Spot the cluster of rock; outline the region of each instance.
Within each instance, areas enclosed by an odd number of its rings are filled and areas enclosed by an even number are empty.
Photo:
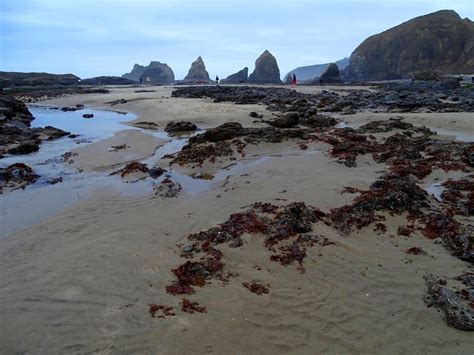
[[[474,23],[467,18],[463,19],[455,12],[451,10],[444,10],[415,18],[367,39],[355,49],[350,58],[350,63],[344,73],[344,77],[349,80],[386,80],[408,78],[415,72],[429,70],[435,70],[443,74],[458,74],[462,73],[469,74],[474,73]]]
[[[175,78],[174,73],[170,66],[165,63],[161,63],[157,61],[151,61],[148,66],[144,66],[137,64],[135,64],[131,72],[122,75],[122,77],[131,80],[136,83],[141,81],[143,83],[155,85],[169,84],[174,82]]]
[[[274,88],[239,86],[181,88],[173,92],[172,96],[179,97],[195,98],[208,97],[213,98],[215,102],[229,101],[239,104],[266,104],[268,110],[273,111],[287,112],[296,111],[302,114],[302,110],[310,116],[315,114],[315,109],[326,112],[339,112],[347,114],[354,113],[358,110],[367,110],[382,112],[474,112],[474,91],[467,88],[460,87],[457,80],[449,79],[449,80],[418,82],[417,81],[404,84],[388,84],[380,86],[378,91],[360,90],[355,90],[343,95],[333,92],[324,90],[317,94],[306,94],[283,88]]]
[[[30,128],[31,122],[34,118],[24,103],[7,94],[0,93],[0,158],[6,154],[11,154],[15,155],[22,154],[26,154],[37,151],[42,140],[50,140],[62,137],[71,133],[49,126],[42,128]]]
[[[135,84],[135,81],[123,77],[111,76],[101,76],[97,77],[94,77],[86,79],[82,79],[79,84],[82,85],[89,85],[93,86],[100,85],[130,85]]]

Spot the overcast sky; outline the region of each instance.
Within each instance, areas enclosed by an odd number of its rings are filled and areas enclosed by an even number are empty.
[[[42,71],[56,73],[73,73],[83,78],[100,75],[120,75],[131,70],[134,63],[147,64],[152,60],[168,63],[173,69],[177,80],[185,76],[192,61],[201,55],[211,76],[218,75],[222,78],[247,66],[252,72],[255,60],[264,49],[270,50],[277,59],[282,76],[295,67],[334,61],[349,55],[365,38],[417,16],[443,9],[454,9],[461,17],[474,19],[474,0],[311,0],[208,0],[204,1],[194,0],[0,0],[0,71]]]

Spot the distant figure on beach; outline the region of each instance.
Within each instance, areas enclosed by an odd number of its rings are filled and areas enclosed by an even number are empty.
[[[140,76],[139,80],[139,84],[142,84],[143,80]]]
[[[323,85],[323,81],[320,77],[319,82],[320,83],[318,84]]]
[[[296,75],[294,72],[292,75],[292,80],[291,84],[294,86],[297,84]]]
[[[149,78],[147,75],[146,80],[147,85],[150,85],[150,76]]]
[[[219,80],[220,80],[218,76],[216,76],[215,80],[216,84],[219,84]]]

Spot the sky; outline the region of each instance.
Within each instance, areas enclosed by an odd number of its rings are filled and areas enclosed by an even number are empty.
[[[177,79],[184,78],[192,62],[201,54],[212,79],[216,75],[223,78],[247,66],[250,72],[254,69],[255,60],[266,48],[276,57],[282,77],[295,67],[336,61],[348,56],[366,38],[415,17],[443,9],[453,9],[463,18],[468,17],[474,21],[474,0],[293,0],[108,0],[0,0],[0,71],[72,73],[82,78],[104,75],[121,75],[131,70],[134,63],[145,65],[154,60],[170,64]]]

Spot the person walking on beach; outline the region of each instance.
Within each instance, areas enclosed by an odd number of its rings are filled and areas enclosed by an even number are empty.
[[[219,79],[220,80],[218,76],[216,76],[215,81],[216,85],[220,84],[219,83]]]
[[[291,81],[292,86],[296,86],[297,82],[296,79],[296,75],[294,72],[292,75],[292,83]]]

